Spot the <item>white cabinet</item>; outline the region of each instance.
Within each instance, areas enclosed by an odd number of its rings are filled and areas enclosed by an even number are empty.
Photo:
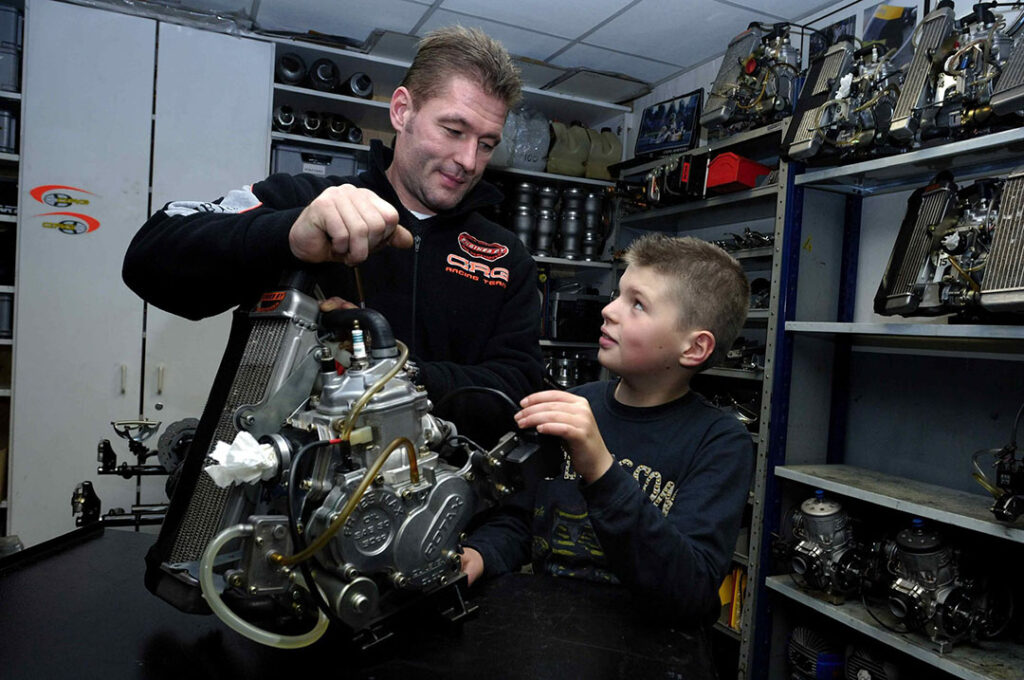
[[[152,211],[171,198],[214,198],[234,187],[261,179],[267,173],[270,44],[198,31],[142,18],[47,0],[30,0],[26,6],[25,72],[19,228],[8,529],[29,546],[75,528],[69,499],[76,483],[92,479],[104,508],[131,506],[136,497],[135,483],[116,477],[97,477],[94,451],[99,438],[112,436],[110,421],[145,416],[166,422],[200,413],[227,337],[224,321],[205,326],[170,319],[150,308],[148,333],[144,333],[144,304],[120,281],[121,262],[130,239]],[[162,499],[162,479],[148,479],[142,490],[146,501]],[[163,394],[155,394],[159,366],[164,366]],[[58,192],[72,198],[66,206],[50,196]],[[35,191],[38,187],[71,187]]]

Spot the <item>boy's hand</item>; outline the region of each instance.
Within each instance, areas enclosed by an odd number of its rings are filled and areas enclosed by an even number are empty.
[[[519,428],[535,428],[540,433],[560,437],[564,440],[575,471],[588,483],[598,480],[612,465],[614,460],[607,448],[599,431],[588,401],[584,398],[567,392],[552,390],[527,395],[520,403],[523,408],[514,417]]]
[[[353,266],[362,262],[374,251],[386,245],[407,249],[413,245],[412,234],[399,224],[399,215],[396,209],[370,190],[346,184],[327,188],[306,207],[292,226],[289,235],[289,245],[294,256],[300,260],[312,263],[335,261]]]
[[[474,549],[468,547],[464,547],[461,556],[461,571],[466,574],[468,584],[471,585],[483,574],[484,568],[484,564],[483,559],[480,553]]]

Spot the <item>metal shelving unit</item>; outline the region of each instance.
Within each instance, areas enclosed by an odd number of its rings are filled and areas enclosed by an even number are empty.
[[[941,654],[923,637],[895,633],[880,627],[861,603],[849,600],[840,607],[794,585],[789,576],[773,576],[766,579],[766,588],[815,611],[853,630],[884,643],[890,647],[955,677],[967,680],[1010,680],[1019,679],[1024,663],[1024,653],[1019,649],[997,648],[991,644],[957,647],[949,653]]]
[[[1024,127],[883,158],[801,173],[794,180],[801,215],[784,249],[790,270],[797,274],[790,305],[785,312],[783,349],[787,364],[779,367],[772,400],[787,411],[785,430],[773,432],[776,461],[764,530],[779,533],[786,508],[794,507],[819,489],[891,518],[892,526],[903,528],[914,516],[954,528],[953,533],[981,541],[1024,543],[1024,525],[998,522],[989,510],[993,499],[970,478],[970,453],[1005,443],[1022,396],[1019,386],[1024,378],[1024,325],[956,323],[946,318],[907,318],[878,316],[871,303],[906,207],[904,192],[927,185],[940,170],[950,170],[961,186],[977,178],[1003,175],[1024,164]],[[832,603],[819,593],[801,589],[787,574],[766,578],[773,643],[785,641],[786,628],[807,608],[917,661],[955,677],[974,680],[1020,678],[1024,647],[1008,640],[956,644],[943,655],[923,633],[897,633],[878,622],[860,602]],[[755,677],[784,678],[784,658],[762,638],[756,661],[766,669]]]

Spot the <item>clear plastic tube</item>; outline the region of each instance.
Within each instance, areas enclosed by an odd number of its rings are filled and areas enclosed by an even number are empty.
[[[244,620],[229,608],[221,598],[213,578],[213,568],[216,558],[223,546],[234,539],[249,536],[255,531],[251,524],[240,524],[225,529],[216,535],[207,546],[201,558],[199,568],[199,581],[203,595],[214,614],[230,628],[236,632],[258,643],[282,649],[293,649],[309,646],[318,640],[328,628],[329,620],[323,612],[318,610],[318,619],[316,625],[307,633],[292,636],[279,634],[264,630]],[[314,583],[307,586],[316,587]]]

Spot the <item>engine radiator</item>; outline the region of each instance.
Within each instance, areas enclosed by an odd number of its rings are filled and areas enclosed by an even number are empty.
[[[920,204],[915,216],[913,215],[915,198],[911,198],[907,214],[900,229],[875,302],[875,311],[880,314],[889,315],[897,314],[904,315],[914,313],[918,308],[922,298],[920,281],[923,272],[929,265],[928,255],[932,248],[933,235],[931,227],[938,225],[956,206],[957,186],[952,182],[939,182],[925,188],[919,197]]]
[[[725,95],[738,80],[743,72],[744,62],[761,41],[765,33],[757,26],[753,26],[733,38],[730,42],[718,74],[710,91],[705,109],[700,118],[700,124],[707,129],[714,129],[726,124],[734,114],[737,104],[736,100]]]
[[[854,46],[851,41],[842,41],[832,46],[822,55],[814,60],[810,67],[783,144],[790,158],[798,160],[810,157],[817,153],[824,138],[824,133],[820,128],[822,114],[829,102],[834,98],[840,83],[838,79],[850,69],[853,60]]]
[[[198,563],[210,540],[224,528],[245,520],[256,499],[245,497],[244,485],[219,488],[203,470],[212,462],[209,457],[219,441],[231,443],[240,431],[234,417],[240,406],[260,404],[280,388],[296,364],[316,343],[316,324],[319,312],[316,300],[305,293],[307,275],[299,274],[294,284],[265,295],[257,307],[247,314],[236,312],[229,341],[199,426],[183,465],[168,512],[156,542],[147,555],[146,584],[150,591],[184,611],[198,613],[208,611],[197,581]],[[252,434],[257,438],[263,433],[253,429]]]
[[[983,307],[997,311],[1018,311],[1024,308],[1024,168],[1019,168],[1009,175],[1003,186],[999,212],[990,252],[981,285],[980,300]]]
[[[1018,36],[1013,45],[1011,53],[1003,67],[1003,71],[996,82],[993,94],[990,103],[994,112],[999,115],[1005,115],[1024,108],[1024,36]]]
[[[897,139],[907,141],[912,140],[919,127],[920,119],[920,109],[926,104],[933,66],[931,60],[933,51],[953,32],[955,19],[953,8],[941,7],[929,13],[918,28],[919,37],[915,52],[900,92],[890,126],[890,134]]]

